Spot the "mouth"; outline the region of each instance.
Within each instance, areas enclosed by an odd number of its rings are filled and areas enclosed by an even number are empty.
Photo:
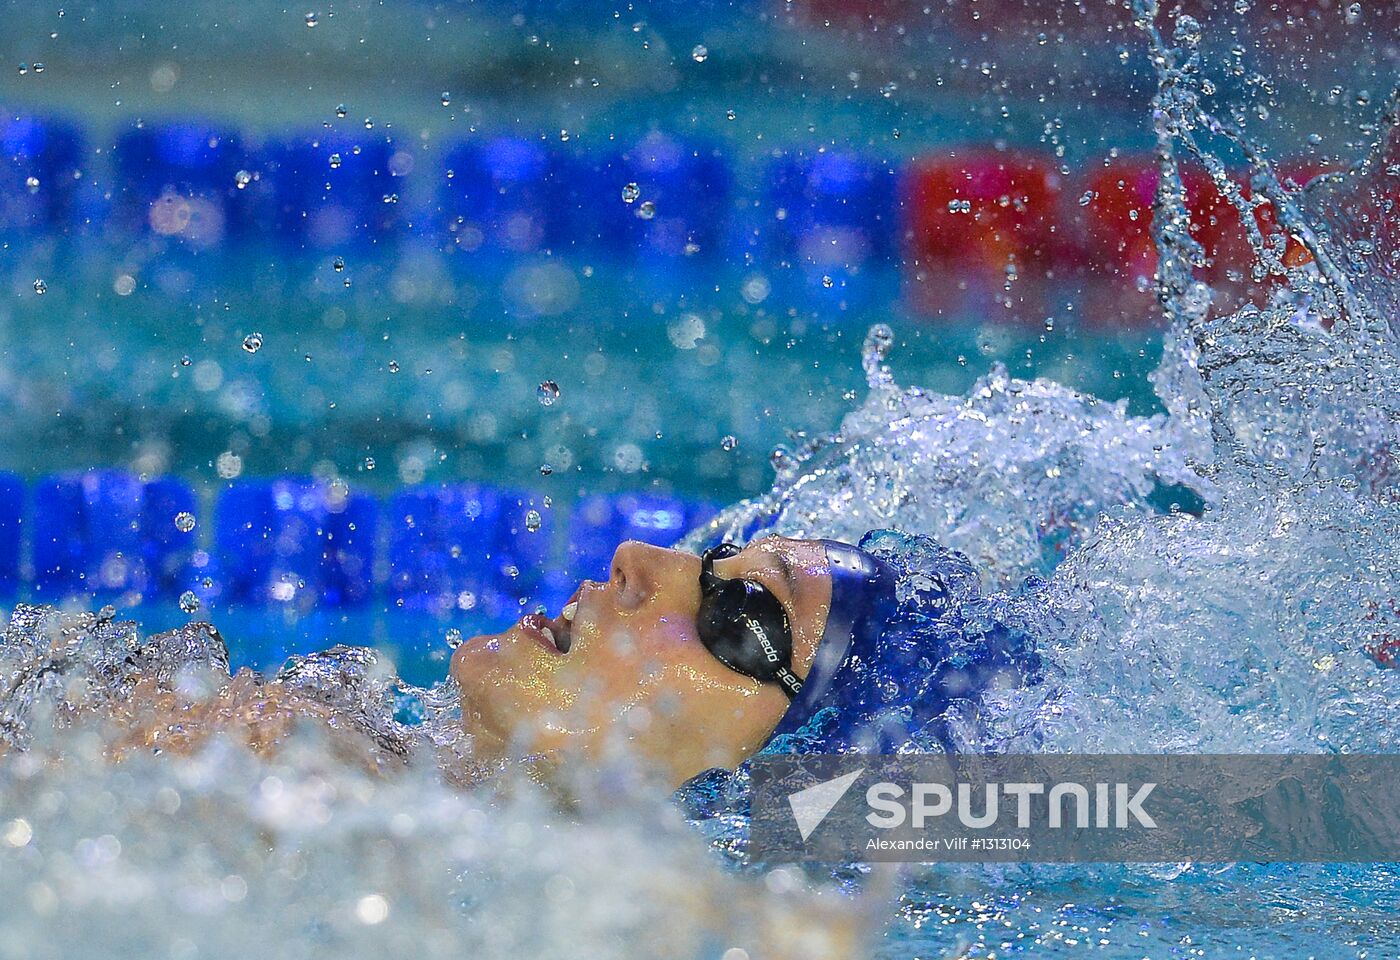
[[[574,593],[563,606],[558,617],[551,618],[539,613],[529,614],[521,619],[520,626],[522,630],[533,637],[547,649],[559,655],[567,654],[573,646],[573,625],[578,613],[584,585],[582,582]]]

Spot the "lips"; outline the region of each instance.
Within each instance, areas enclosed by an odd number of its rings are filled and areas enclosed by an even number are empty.
[[[573,623],[578,613],[583,587],[581,583],[571,598],[564,605],[558,617],[550,618],[538,613],[527,615],[521,619],[520,626],[523,631],[530,635],[552,652],[566,655],[573,646]]]

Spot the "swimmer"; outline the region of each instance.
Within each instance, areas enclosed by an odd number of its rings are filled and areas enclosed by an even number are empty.
[[[741,548],[724,543],[701,556],[629,541],[616,548],[607,581],[584,581],[555,617],[532,613],[501,634],[474,637],[458,649],[449,668],[462,689],[463,720],[479,755],[493,759],[532,758],[547,771],[580,763],[593,767],[614,757],[640,758],[675,788],[710,768],[734,769],[778,736],[809,732],[827,706],[821,748],[889,749],[892,742],[878,708],[890,705],[880,681],[896,680],[907,717],[929,722],[993,682],[1034,682],[1039,672],[1031,638],[991,615],[971,632],[936,619],[966,602],[994,609],[976,595],[976,575],[966,558],[926,540],[886,531],[866,536],[863,545],[884,539],[915,541],[934,562],[916,581],[889,556],[836,541],[766,537]],[[917,629],[900,631],[900,607],[915,615]],[[904,580],[907,594],[923,593],[903,604],[896,597]],[[953,657],[950,643],[966,647]]]

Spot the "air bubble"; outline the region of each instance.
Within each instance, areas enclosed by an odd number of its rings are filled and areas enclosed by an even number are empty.
[[[738,443],[737,439],[732,435],[725,435],[721,440],[720,444],[723,450],[728,451],[732,451],[737,447]]]
[[[646,220],[650,220],[654,218],[656,213],[656,205],[652,200],[642,201],[635,214],[641,219]]]
[[[339,104],[335,109],[335,113],[337,117],[342,119],[346,117],[348,113],[348,110],[345,104]]]
[[[463,640],[461,631],[456,628],[450,628],[446,631],[445,638],[447,646],[451,649],[455,650],[462,644]]]
[[[531,532],[537,532],[541,529],[542,523],[542,519],[540,514],[537,510],[531,509],[525,514],[525,525],[527,530]]]
[[[546,380],[539,385],[537,389],[537,395],[540,405],[547,407],[553,405],[559,398],[561,392],[557,383],[552,380]]]
[[[195,614],[201,607],[201,602],[194,592],[187,590],[180,595],[179,600],[180,609],[187,614]]]
[[[42,295],[46,293],[48,288],[46,282],[41,278],[35,278],[33,285],[34,292],[38,295]]]
[[[704,63],[709,55],[708,48],[703,44],[696,44],[691,51],[691,56],[694,61],[698,63]]]
[[[338,256],[334,258],[332,263],[333,269],[338,273],[343,272],[345,268],[345,261],[343,257]]]
[[[315,12],[307,12],[305,15],[304,21],[307,28],[315,28],[319,23],[319,14]]]
[[[240,168],[235,174],[235,186],[240,190],[246,188],[253,178],[251,172]]]
[[[38,178],[30,175],[26,180],[26,186],[31,194],[37,193],[40,187],[40,182]]]
[[[196,518],[189,512],[183,511],[176,514],[174,521],[175,528],[183,533],[189,533],[195,529],[196,523]]]
[[[243,349],[250,354],[255,354],[263,347],[263,338],[260,332],[254,332],[247,335],[242,342]]]
[[[630,204],[635,202],[640,197],[640,189],[637,183],[633,182],[629,182],[622,187],[621,193],[621,197],[624,203]]]

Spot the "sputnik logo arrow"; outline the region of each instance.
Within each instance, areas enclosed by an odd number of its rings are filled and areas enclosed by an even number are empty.
[[[790,794],[788,800],[800,833],[802,841],[806,841],[865,770],[861,768],[855,771]]]

